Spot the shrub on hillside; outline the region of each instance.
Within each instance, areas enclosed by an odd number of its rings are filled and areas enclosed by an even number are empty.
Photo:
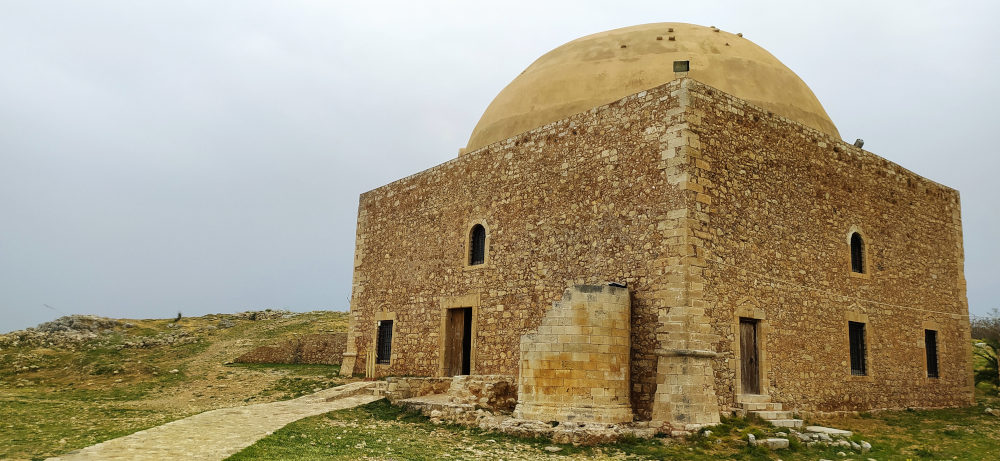
[[[989,316],[972,318],[971,327],[972,336],[976,344],[974,348],[974,354],[976,358],[975,377],[976,383],[989,383],[996,387],[1000,387],[1000,311],[994,309]]]

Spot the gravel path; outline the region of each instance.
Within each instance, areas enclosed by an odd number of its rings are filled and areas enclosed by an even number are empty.
[[[221,460],[237,452],[290,423],[303,418],[335,410],[345,409],[372,402],[381,398],[372,395],[373,382],[355,382],[291,400],[213,410],[94,445],[49,460],[84,460]]]

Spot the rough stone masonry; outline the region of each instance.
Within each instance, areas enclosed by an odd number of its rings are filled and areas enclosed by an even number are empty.
[[[958,193],[859,148],[683,76],[676,80],[514,136],[361,195],[359,207],[349,339],[342,372],[362,372],[377,345],[379,324],[391,320],[391,357],[373,367],[376,375],[442,376],[449,310],[468,307],[471,313],[471,374],[518,374],[522,363],[521,335],[538,333],[553,305],[571,285],[622,284],[630,291],[628,397],[634,417],[681,429],[717,422],[720,412],[738,408],[751,387],[741,373],[747,365],[740,329],[753,325],[753,365],[759,374],[753,401],[781,402],[788,411],[832,411],[969,405],[972,401],[971,361]],[[469,265],[470,228],[477,224],[486,227],[485,264]],[[850,323],[863,325],[864,374],[856,373],[849,328]],[[865,273],[851,271],[851,235],[864,236]],[[937,378],[930,376],[925,331],[936,331]]]

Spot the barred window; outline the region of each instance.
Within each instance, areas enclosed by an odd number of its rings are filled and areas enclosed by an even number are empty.
[[[850,359],[851,367],[851,374],[857,376],[863,376],[867,375],[866,353],[866,343],[865,324],[858,322],[849,322]]]
[[[928,378],[939,378],[938,362],[937,339],[937,332],[934,330],[925,330],[925,348],[926,352],[927,374]]]
[[[470,231],[469,248],[469,265],[479,265],[485,263],[485,248],[486,232],[484,227],[479,224],[475,224]]]
[[[865,273],[864,256],[864,243],[860,233],[854,232],[851,236],[850,242],[851,260],[852,271],[856,273]]]
[[[391,355],[391,345],[393,321],[391,320],[383,320],[378,322],[376,349],[376,364],[389,364]]]

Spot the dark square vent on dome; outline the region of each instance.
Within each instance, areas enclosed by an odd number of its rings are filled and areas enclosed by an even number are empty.
[[[673,72],[689,72],[689,61],[673,61]]]

